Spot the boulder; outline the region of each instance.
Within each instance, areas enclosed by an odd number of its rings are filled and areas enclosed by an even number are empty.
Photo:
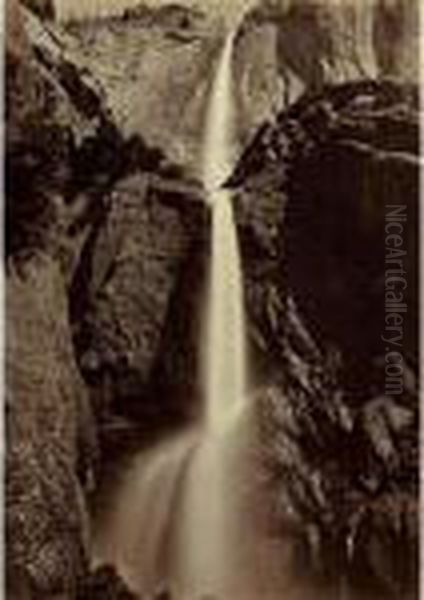
[[[78,593],[78,600],[140,600],[140,597],[132,593],[118,575],[112,566],[103,566],[91,573],[85,580]]]

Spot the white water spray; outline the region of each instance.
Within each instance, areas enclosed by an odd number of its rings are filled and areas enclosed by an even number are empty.
[[[178,597],[193,598],[208,594],[218,597],[230,597],[237,577],[241,541],[236,497],[238,458],[237,445],[239,441],[237,428],[238,418],[242,415],[246,397],[245,334],[241,264],[231,194],[223,185],[230,174],[233,166],[232,146],[234,139],[232,60],[235,33],[229,33],[223,48],[213,84],[206,124],[203,168],[204,180],[212,213],[212,242],[209,298],[207,314],[206,355],[204,376],[206,391],[202,441],[194,455],[184,483],[176,528],[176,537],[174,582],[178,591]]]
[[[230,33],[223,48],[213,87],[207,119],[204,149],[204,179],[212,214],[212,253],[208,317],[206,374],[206,426],[215,432],[224,429],[242,409],[246,392],[245,343],[245,333],[243,291],[243,284],[235,221],[233,213],[231,193],[222,187],[231,172],[233,165],[232,144],[234,140],[233,85],[231,68],[234,40],[234,33]]]

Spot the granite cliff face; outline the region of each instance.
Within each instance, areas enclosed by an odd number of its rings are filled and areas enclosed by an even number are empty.
[[[216,60],[222,33],[238,19],[238,34],[234,57],[238,116],[239,149],[245,146],[262,122],[293,102],[307,89],[318,88],[327,83],[339,83],[367,77],[392,77],[402,81],[418,81],[418,30],[417,3],[413,0],[400,0],[396,2],[373,1],[364,6],[356,3],[290,2],[277,1],[250,3],[228,22],[225,6],[210,11],[195,2],[173,7],[159,4],[157,10],[143,5],[108,18],[74,21],[68,24],[73,46],[82,62],[102,83],[106,91],[110,108],[116,120],[125,131],[142,133],[149,143],[166,148],[170,157],[197,172],[211,71]]]
[[[392,2],[376,0],[362,4],[351,2],[319,2],[307,0],[301,3],[263,0],[247,13],[242,28],[246,31],[271,24],[276,28],[278,33],[276,47],[280,74],[288,84],[294,78],[293,84],[301,88],[321,86],[323,82],[336,83],[366,77],[394,77],[403,81],[416,81],[418,76],[418,45],[419,41],[418,20],[418,4],[413,0],[399,0]]]

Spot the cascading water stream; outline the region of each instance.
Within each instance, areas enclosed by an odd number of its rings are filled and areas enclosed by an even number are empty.
[[[222,186],[226,179],[230,175],[233,164],[232,144],[234,139],[233,86],[231,66],[235,33],[231,32],[228,36],[222,52],[213,87],[207,119],[204,149],[204,180],[212,213],[212,255],[209,300],[207,341],[206,384],[206,407],[205,424],[208,429],[216,432],[227,426],[243,406],[246,392],[245,341],[245,331],[242,275],[231,193]]]
[[[122,488],[121,499],[97,544],[98,552],[96,563],[113,562],[133,589],[150,593],[161,580],[166,579],[178,599],[200,598],[209,594],[218,598],[243,597],[238,591],[234,592],[234,580],[240,580],[238,573],[243,544],[237,500],[240,469],[239,450],[241,435],[239,425],[245,412],[246,386],[246,361],[242,274],[231,194],[223,186],[233,167],[234,118],[232,70],[231,66],[235,33],[231,32],[226,38],[214,78],[207,115],[204,146],[203,175],[212,217],[212,241],[209,298],[206,314],[204,377],[205,401],[202,421],[197,431],[181,435],[176,441],[161,445],[150,454],[139,457]]]
[[[227,597],[235,569],[235,560],[238,555],[237,509],[232,491],[235,482],[234,471],[235,444],[233,427],[242,414],[246,396],[245,333],[242,273],[231,194],[223,186],[231,171],[233,164],[234,121],[232,63],[234,36],[232,31],[226,39],[218,65],[212,89],[206,124],[204,148],[203,177],[212,214],[212,241],[209,298],[207,310],[206,356],[204,368],[205,402],[201,441],[186,475],[176,527],[176,544],[175,553],[177,567],[174,576],[182,598],[198,597],[204,592]]]

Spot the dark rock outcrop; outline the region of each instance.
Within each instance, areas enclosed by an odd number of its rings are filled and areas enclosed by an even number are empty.
[[[261,130],[241,160],[229,184],[236,187],[241,236],[244,247],[248,310],[257,354],[264,359],[257,376],[266,383],[264,392],[258,392],[259,422],[263,432],[264,462],[274,500],[276,522],[294,521],[306,533],[312,570],[328,579],[346,577],[353,587],[379,597],[405,598],[417,590],[418,506],[418,412],[417,389],[418,272],[417,225],[418,195],[418,105],[416,89],[391,83],[365,81],[326,88],[319,94],[309,94]],[[396,395],[386,390],[384,330],[385,284],[386,216],[392,205],[404,206],[407,219],[403,226],[405,256],[402,263],[408,288],[403,297],[409,308],[402,325],[402,390]],[[251,247],[262,248],[261,268],[268,264],[267,277],[257,277]],[[268,211],[258,209],[265,194],[276,217],[267,219]]]
[[[187,308],[180,287],[188,269],[187,260],[195,265],[197,245],[200,262],[205,254],[203,231],[205,231],[205,211],[199,199],[199,189],[170,179],[168,192],[165,179],[144,174],[137,174],[118,183],[110,193],[107,210],[87,245],[79,276],[76,280],[77,286],[73,293],[75,314],[80,317],[76,340],[82,370],[100,398],[105,395],[111,399],[113,406],[103,406],[119,413],[137,415],[140,422],[151,428],[153,416],[167,418],[166,402],[171,402],[167,411],[184,414],[184,408],[175,396],[180,385],[195,386],[195,369],[184,368],[181,374],[178,365],[179,360],[193,360],[196,353],[197,339],[188,339],[191,333],[197,335],[193,326],[168,334],[167,329],[178,322]],[[159,382],[164,386],[166,382],[175,387],[174,394],[164,394],[157,391]],[[83,295],[78,287],[85,280],[85,291]],[[193,386],[186,400],[193,396]],[[181,306],[175,306],[174,295]],[[178,351],[174,344],[182,344]],[[190,297],[196,296],[191,288]],[[191,311],[191,319],[196,319]]]
[[[132,593],[121,579],[116,573],[113,567],[104,566],[91,573],[85,580],[78,592],[77,600],[140,600],[140,598]]]
[[[54,3],[53,0],[23,0],[23,5],[40,17],[40,18],[48,20],[53,20],[56,16]]]

